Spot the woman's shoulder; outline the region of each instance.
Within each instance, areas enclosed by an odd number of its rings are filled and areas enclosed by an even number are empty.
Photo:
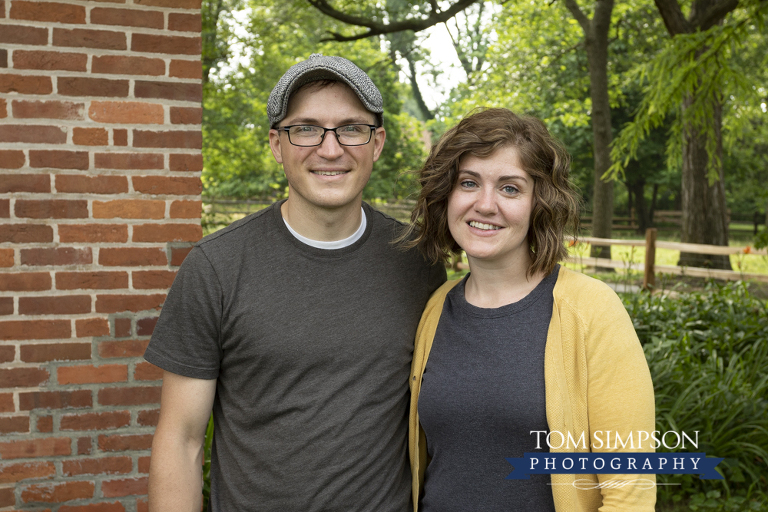
[[[621,301],[614,290],[604,282],[584,274],[561,266],[553,293],[556,301],[565,301],[573,305],[584,307],[588,307],[593,304],[605,307],[612,305],[620,305]]]

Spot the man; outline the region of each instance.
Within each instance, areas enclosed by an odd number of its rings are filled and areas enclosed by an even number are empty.
[[[390,244],[401,228],[397,222],[362,203],[362,192],[385,143],[381,94],[367,75],[347,59],[315,55],[289,69],[275,87],[269,99],[270,145],[275,159],[283,165],[289,184],[289,197],[200,241],[186,258],[169,293],[144,358],[164,369],[160,417],[153,444],[150,474],[149,505],[152,512],[200,511],[202,450],[205,430],[212,409],[215,427],[211,474],[211,510],[216,511],[408,511],[411,482],[406,453],[408,382],[416,326],[427,298],[445,279],[445,269],[429,266],[415,251],[402,252]]]

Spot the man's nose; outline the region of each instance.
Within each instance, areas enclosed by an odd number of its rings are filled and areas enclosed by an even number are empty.
[[[326,159],[332,160],[339,158],[344,152],[344,148],[339,143],[336,133],[331,131],[327,131],[324,136],[323,140],[317,151],[318,155]]]

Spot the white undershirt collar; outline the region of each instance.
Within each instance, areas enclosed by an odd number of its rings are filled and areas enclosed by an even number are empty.
[[[285,218],[282,218],[287,228],[293,236],[303,243],[316,248],[329,250],[345,248],[353,244],[362,237],[366,229],[367,223],[365,212],[361,206],[361,223],[355,233],[345,239],[333,241],[318,241],[307,238],[301,235],[290,226]]]

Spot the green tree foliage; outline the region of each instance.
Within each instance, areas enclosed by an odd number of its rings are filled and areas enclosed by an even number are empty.
[[[267,99],[274,85],[289,67],[315,53],[345,56],[368,72],[382,92],[385,108],[384,117],[387,139],[382,156],[375,166],[371,181],[365,192],[366,198],[397,199],[412,193],[413,179],[402,174],[419,166],[425,154],[420,127],[414,119],[402,113],[402,103],[408,88],[399,83],[397,74],[378,40],[364,40],[345,43],[321,42],[322,37],[331,25],[303,1],[252,0],[243,11],[218,18],[221,25],[236,17],[246,21],[239,32],[231,28],[218,30],[217,34],[228,39],[224,42],[216,40],[212,47],[203,50],[215,53],[215,48],[229,48],[229,60],[221,59],[211,66],[210,79],[204,87],[204,160],[203,181],[206,195],[216,197],[273,199],[286,196],[287,186],[281,167],[274,161],[268,143]],[[203,8],[203,14],[216,11],[205,4]],[[241,56],[239,60],[232,59],[236,54]]]

